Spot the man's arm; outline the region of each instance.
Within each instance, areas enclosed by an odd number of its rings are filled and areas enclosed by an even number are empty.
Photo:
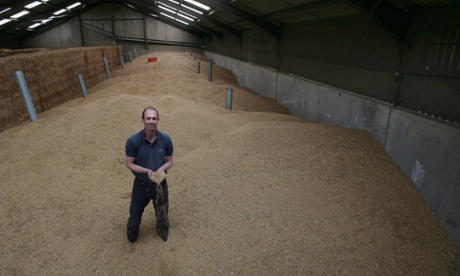
[[[145,168],[134,163],[135,159],[134,157],[128,157],[127,155],[125,163],[127,168],[133,172],[135,173],[139,173],[150,174],[148,173],[152,171],[151,170],[147,168]]]
[[[143,173],[148,174],[152,172],[149,168],[145,168],[134,163],[135,158],[134,157],[130,157],[126,156],[126,161],[125,163],[127,168],[133,172],[138,173]],[[166,162],[156,171],[160,171],[165,172],[171,168],[173,164],[173,157],[171,156],[166,156],[165,159]]]
[[[160,171],[165,172],[167,171],[172,167],[173,163],[173,156],[166,156],[165,159],[165,163],[156,171]]]

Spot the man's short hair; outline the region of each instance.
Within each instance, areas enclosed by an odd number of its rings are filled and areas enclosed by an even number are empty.
[[[142,115],[142,119],[144,119],[145,111],[148,110],[152,110],[156,111],[158,119],[159,117],[159,113],[157,109],[151,106],[147,107],[143,110]]]

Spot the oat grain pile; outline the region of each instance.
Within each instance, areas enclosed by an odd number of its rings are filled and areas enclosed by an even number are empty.
[[[285,108],[238,86],[232,73],[214,66],[213,82],[207,81],[207,61],[200,56],[202,74],[196,74],[196,61],[187,53],[160,52],[139,57],[121,69],[112,73],[112,78],[90,89],[88,97],[74,100],[40,114],[37,122],[23,124],[0,133],[0,249],[0,275],[460,275],[460,250],[448,235],[408,179],[374,139],[367,132],[317,124],[291,116]],[[146,208],[138,240],[133,246],[127,241],[125,231],[133,177],[124,164],[124,147],[127,137],[141,129],[141,112],[146,105],[156,106],[160,113],[159,129],[171,135],[175,146],[174,165],[168,174],[170,189],[170,237],[165,243],[156,235],[153,207]],[[225,110],[225,89],[233,86],[233,111]],[[147,63],[147,57],[158,56],[158,62]]]

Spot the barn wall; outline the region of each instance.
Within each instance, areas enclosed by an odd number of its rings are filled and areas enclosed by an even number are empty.
[[[79,32],[79,28],[74,24],[66,23],[58,26],[49,31],[43,33],[39,35],[24,40],[22,44],[23,48],[65,48],[80,47],[81,43],[81,37]]]
[[[359,94],[390,102],[396,102],[399,86],[395,81],[395,72],[400,72],[400,44],[373,20],[367,17],[362,17],[322,21],[316,23],[306,22],[287,24],[283,27],[282,38],[278,41],[260,28],[256,28],[244,30],[241,45],[241,60],[293,74],[306,77],[330,85],[352,91]],[[220,44],[206,42],[206,50],[217,53],[223,53]],[[230,51],[225,36],[222,44],[227,46],[226,52],[236,52],[240,46],[235,43],[229,43],[235,47]],[[238,53],[228,56],[237,57]]]
[[[145,43],[139,42],[137,43],[129,41],[118,41],[117,45],[123,47],[123,57],[124,61],[128,62],[133,59],[141,55],[150,54],[154,55],[154,52],[159,52],[163,51],[172,52],[187,52],[194,53],[202,55],[204,54],[204,50],[202,48],[198,47],[183,45],[174,45],[152,44],[148,44],[147,48],[145,47]]]
[[[399,41],[379,23],[371,17],[355,17],[321,21],[284,24],[282,36],[278,41],[259,28],[244,30],[241,45],[231,40],[227,43],[229,36],[223,36],[222,41],[215,37],[205,40],[205,47],[207,51],[221,54],[247,62],[269,67],[289,74],[293,74],[372,98],[455,122],[460,123],[460,19],[460,7],[451,9],[421,10],[416,12],[404,41]]]
[[[222,47],[222,52],[220,53],[226,56],[238,59],[239,59],[243,58],[241,56],[242,44],[240,40],[234,36],[226,32],[223,35],[223,39],[225,42]]]
[[[168,45],[203,48],[203,42],[201,38],[191,33],[167,24],[153,18],[144,16],[141,14],[130,9],[115,3],[101,5],[84,13],[79,17],[74,18],[67,22],[57,27],[32,37],[25,39],[22,43],[22,48],[62,48],[87,46],[94,47],[94,46],[128,44],[123,42],[129,41],[134,45],[144,45],[144,49],[148,51],[149,45]]]
[[[428,10],[415,13],[412,26],[409,30],[406,40],[402,45],[402,76],[400,94],[398,98],[398,105],[414,110],[424,112],[460,123],[460,11],[460,7],[456,9]]]
[[[370,132],[382,145],[410,178],[447,230],[454,238],[460,244],[460,180],[460,127],[454,124],[373,99],[345,90],[288,74],[267,67],[263,67],[241,61],[218,54],[205,51],[205,56],[216,64],[232,71],[235,75],[240,85],[252,89],[262,96],[273,99],[289,108],[293,115],[317,122],[359,129]]]
[[[0,38],[0,41],[1,49],[15,49],[20,48],[21,44],[19,40],[18,39],[14,37],[9,37],[11,38]]]

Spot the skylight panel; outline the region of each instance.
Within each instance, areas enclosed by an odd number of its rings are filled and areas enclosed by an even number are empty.
[[[181,6],[192,11],[201,15],[204,13],[191,7],[187,5],[182,4]]]
[[[54,18],[55,17],[50,17],[47,19],[45,19],[40,22],[43,24],[49,23],[48,22],[53,20]]]
[[[10,19],[2,19],[4,20],[0,20],[0,26],[6,24],[12,20]]]
[[[167,6],[160,5],[159,8],[160,8],[174,14],[176,13],[176,11],[166,7]]]
[[[181,23],[185,25],[189,25],[189,23],[179,19],[175,18],[175,17],[165,13],[161,12],[160,13],[160,14],[166,17]]]
[[[179,12],[188,17],[190,17],[194,19],[198,18],[197,17],[186,12],[181,11]]]
[[[179,19],[174,19],[177,21],[183,24],[188,25],[189,25],[189,23],[181,20]]]
[[[27,28],[33,29],[43,24],[40,23],[36,23],[32,25]]]
[[[202,9],[207,10],[205,11],[210,10],[210,7],[203,4],[199,2],[192,0],[184,0],[184,1],[193,5]]]
[[[177,1],[172,0],[168,0],[168,1],[173,3],[177,5],[181,4]]]
[[[190,21],[194,21],[194,19],[183,14],[179,13],[178,14],[179,16],[186,19]]]
[[[16,19],[21,17],[29,13],[29,11],[22,11],[20,12],[15,14],[10,17]]]
[[[79,2],[77,2],[67,7],[67,9],[71,10],[72,9],[81,5],[81,3]]]
[[[167,14],[166,14],[162,12],[160,12],[160,14],[174,20],[176,19],[172,16]]]
[[[38,6],[42,4],[44,2],[37,1],[35,1],[25,6],[25,8],[29,9],[33,9],[33,8]]]
[[[160,7],[165,7],[171,9],[172,10],[176,10],[174,7],[167,5],[163,3],[158,3],[160,4],[159,7],[162,8]]]
[[[7,8],[5,9],[0,11],[0,15],[1,14],[10,10],[11,10],[11,8]]]
[[[59,10],[53,13],[54,15],[58,15],[63,13],[67,11],[66,9],[63,9]]]

